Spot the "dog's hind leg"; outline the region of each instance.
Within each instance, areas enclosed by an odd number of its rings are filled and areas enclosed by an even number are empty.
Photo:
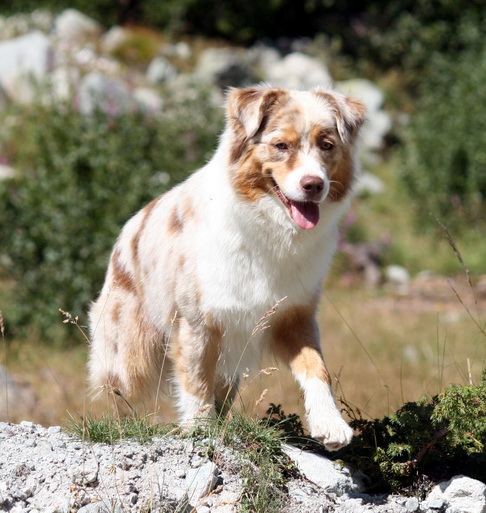
[[[173,354],[176,382],[178,389],[178,406],[180,417],[180,422],[184,424],[192,423],[195,419],[214,416],[215,412],[216,367],[221,346],[222,332],[214,323],[208,322],[193,326],[183,317],[180,321]]]
[[[223,378],[216,383],[215,392],[215,411],[217,416],[224,417],[226,416],[231,408],[238,391],[239,379],[229,382]]]

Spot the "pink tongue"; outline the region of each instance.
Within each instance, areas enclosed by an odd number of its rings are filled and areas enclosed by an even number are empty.
[[[319,220],[319,208],[318,204],[312,202],[308,202],[304,203],[291,201],[290,204],[290,213],[292,218],[298,226],[306,230],[314,228],[317,224]]]

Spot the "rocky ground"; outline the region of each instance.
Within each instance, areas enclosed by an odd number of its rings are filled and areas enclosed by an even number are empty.
[[[25,421],[18,424],[0,423],[0,511],[31,513],[39,511],[52,513],[77,511],[85,513],[124,512],[168,512],[227,513],[239,511],[243,482],[240,473],[241,457],[218,445],[210,461],[206,455],[209,439],[183,439],[173,436],[154,440],[146,445],[127,440],[113,445],[86,443],[64,432],[57,426],[47,428]],[[286,448],[287,454],[295,461],[301,475],[291,479],[284,497],[285,511],[296,513],[315,512],[357,513],[362,512],[393,513],[486,513],[486,487],[482,482],[459,476],[448,482],[436,486],[424,501],[411,497],[373,496],[362,493],[362,483],[346,469],[340,469],[327,459],[292,448]]]

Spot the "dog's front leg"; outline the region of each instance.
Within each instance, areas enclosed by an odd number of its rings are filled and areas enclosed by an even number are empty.
[[[273,339],[276,355],[289,366],[293,375],[303,389],[306,414],[311,436],[322,441],[328,450],[336,450],[346,445],[351,441],[353,433],[351,429],[343,419],[337,407],[332,394],[330,377],[324,363],[320,349],[319,332],[314,317],[314,309],[309,307],[300,307],[282,313],[274,325],[273,332]]]
[[[174,355],[176,384],[177,385],[179,418],[182,424],[189,424],[200,418],[214,417],[215,407],[215,376],[221,341],[220,331],[211,326],[203,325],[192,326],[184,319],[180,319]]]

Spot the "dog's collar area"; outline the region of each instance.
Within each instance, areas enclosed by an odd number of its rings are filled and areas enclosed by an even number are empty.
[[[298,202],[287,197],[282,191],[273,178],[272,180],[274,185],[272,189],[283,204],[287,209],[292,219],[300,228],[308,230],[313,228],[318,224],[320,212],[319,209],[319,204],[314,202]]]

